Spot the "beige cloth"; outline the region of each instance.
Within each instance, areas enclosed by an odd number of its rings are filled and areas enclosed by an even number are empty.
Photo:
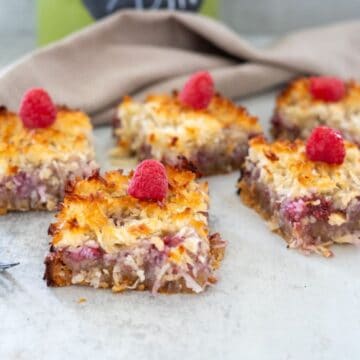
[[[16,109],[25,90],[35,86],[43,87],[49,91],[57,103],[82,109],[92,115],[95,124],[103,123],[111,119],[115,106],[123,95],[128,94],[142,96],[147,92],[166,91],[181,87],[188,74],[201,69],[209,69],[214,77],[217,89],[225,95],[234,98],[254,93],[284,82],[301,74],[329,74],[360,79],[360,22],[350,22],[327,27],[310,29],[287,36],[270,48],[259,50],[251,46],[238,35],[220,23],[201,16],[187,13],[159,11],[153,12],[121,11],[55,44],[34,52],[9,67],[0,73],[0,103],[12,109]]]

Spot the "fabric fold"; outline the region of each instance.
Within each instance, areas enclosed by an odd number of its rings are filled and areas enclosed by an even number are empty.
[[[242,96],[252,94],[282,83],[302,74],[329,74],[349,78],[360,78],[360,22],[356,21],[301,31],[284,37],[268,48],[257,49],[224,25],[209,18],[189,13],[162,11],[122,11],[54,44],[29,54],[0,73],[0,103],[11,109],[16,109],[25,90],[31,87],[39,86],[48,90],[57,103],[84,110],[92,116],[95,125],[110,121],[116,105],[125,94],[141,97],[150,92],[162,92],[180,88],[189,74],[198,70],[208,69],[215,78],[217,89],[225,95],[237,99]]]

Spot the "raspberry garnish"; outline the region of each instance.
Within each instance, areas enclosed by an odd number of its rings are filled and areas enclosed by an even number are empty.
[[[44,90],[40,88],[34,88],[27,91],[23,97],[20,107],[19,114],[22,120],[25,127],[30,128],[44,128],[49,126],[53,124],[56,118],[56,107],[52,101],[48,93]]]
[[[179,98],[182,104],[193,108],[197,110],[206,109],[210,103],[212,98],[214,94],[214,83],[212,78],[208,71],[201,71],[203,72],[198,72],[192,75],[185,84],[182,90],[179,95]]]
[[[158,161],[149,159],[151,160],[145,160],[139,164],[136,168],[132,178],[130,182],[128,190],[128,194],[140,200],[161,201],[165,198],[168,188],[168,181],[165,167]]]
[[[313,97],[313,98],[321,100],[328,102],[336,102],[340,100],[344,97],[346,92],[345,83],[341,79],[334,77],[327,77],[314,77],[310,78],[310,91]]]
[[[345,148],[343,139],[341,135],[338,131],[328,127],[324,126],[319,126],[313,130],[307,141],[306,148],[306,153],[309,159],[313,161],[320,161],[325,162],[329,164],[342,164],[344,160],[345,156]]]

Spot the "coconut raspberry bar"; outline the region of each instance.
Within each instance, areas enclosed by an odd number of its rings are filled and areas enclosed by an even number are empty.
[[[196,182],[196,175],[190,171],[143,162],[136,171],[126,174],[121,171],[109,171],[102,176],[96,174],[86,180],[76,181],[68,191],[56,222],[50,226],[49,232],[52,237],[51,248],[45,262],[46,266],[45,278],[49,286],[87,285],[97,288],[110,288],[115,292],[126,290],[150,290],[154,293],[202,292],[208,285],[215,283],[214,270],[219,266],[223,256],[225,245],[218,234],[210,235],[208,225],[208,184]],[[166,176],[166,183],[160,178]]]
[[[0,213],[3,214],[9,211],[24,211],[32,209],[41,210],[41,209],[54,210],[63,197],[65,184],[69,180],[90,175],[97,167],[94,158],[94,152],[91,139],[92,129],[89,119],[84,113],[61,107],[57,108],[56,115],[52,124],[47,124],[46,127],[30,128],[26,127],[18,115],[9,111],[4,107],[0,107]]]
[[[360,128],[358,125],[360,118],[360,85],[354,81],[343,81],[337,78],[321,77],[305,78],[298,79],[289,84],[287,88],[279,95],[276,102],[276,106],[272,120],[272,134],[277,139],[285,139],[294,140],[298,138],[306,139],[314,128],[320,125],[325,125],[340,130],[343,135],[346,139],[359,145],[360,143]]]
[[[310,141],[306,144],[301,140],[292,141],[280,140],[270,144],[261,137],[254,138],[250,142],[249,154],[243,167],[242,178],[238,183],[241,199],[248,205],[260,213],[268,222],[271,229],[283,236],[290,248],[298,248],[306,253],[313,252],[319,253],[327,257],[333,255],[329,247],[335,243],[341,244],[346,243],[356,244],[360,240],[360,151],[356,145],[346,141],[341,146],[341,140],[328,130],[321,128],[315,131]],[[326,133],[331,137],[325,142],[318,137]],[[323,143],[318,147],[319,142]]]
[[[184,157],[191,161],[202,174],[207,175],[228,172],[234,169],[239,169],[247,153],[248,145],[248,139],[253,136],[262,132],[256,118],[249,115],[245,109],[236,105],[219,95],[214,96],[207,110],[195,110],[181,104],[176,93],[169,95],[157,95],[149,96],[144,103],[137,102],[129,97],[125,98],[118,108],[115,124],[115,135],[117,139],[118,152],[122,155],[136,155],[141,160],[148,158],[154,158],[171,165],[176,165],[180,158]]]
[[[204,175],[228,172],[234,169],[239,169],[247,153],[249,138],[262,132],[259,124],[256,118],[248,114],[244,108],[237,106],[229,100],[213,92],[210,75],[206,73],[197,73],[191,77],[180,94],[176,92],[172,94],[154,95],[148,96],[144,102],[137,102],[127,96],[119,106],[114,124],[114,133],[117,139],[117,149],[115,153],[126,156],[135,155],[141,160],[148,158],[153,158],[174,166],[184,157],[195,165],[198,170]]]

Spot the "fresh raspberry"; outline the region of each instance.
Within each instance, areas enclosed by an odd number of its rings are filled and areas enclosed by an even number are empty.
[[[22,120],[25,127],[30,128],[45,128],[53,124],[56,118],[56,107],[52,101],[48,93],[44,90],[40,88],[34,88],[27,91],[23,97],[20,107],[19,114]]]
[[[132,178],[130,182],[128,190],[128,194],[140,200],[161,201],[165,198],[168,188],[168,181],[165,167],[158,161],[149,159],[151,160],[145,160],[139,164],[136,168]]]
[[[345,156],[345,148],[343,138],[339,132],[331,128],[324,126],[319,126],[313,130],[307,141],[306,148],[306,153],[309,159],[313,161],[320,161],[325,162],[329,164],[342,164],[344,160]]]
[[[313,98],[321,100],[328,102],[336,102],[340,100],[345,96],[346,90],[345,83],[341,79],[334,77],[311,77],[310,80],[310,91],[313,97]]]
[[[198,72],[192,75],[185,84],[182,90],[179,95],[179,98],[182,104],[193,108],[197,110],[206,109],[210,103],[212,98],[214,95],[214,83],[212,78],[210,74],[206,71],[201,71],[203,72]]]

